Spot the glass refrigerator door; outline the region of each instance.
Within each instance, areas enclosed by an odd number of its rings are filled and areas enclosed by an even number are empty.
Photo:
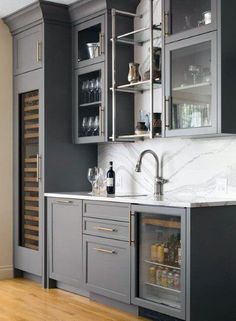
[[[182,281],[184,277],[182,269],[182,250],[181,243],[182,239],[181,232],[181,217],[177,216],[145,214],[140,214],[139,219],[139,287],[139,298],[150,301],[169,307],[177,309],[182,309],[182,298],[183,286]]]

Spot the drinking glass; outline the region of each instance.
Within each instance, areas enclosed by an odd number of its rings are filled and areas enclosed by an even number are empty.
[[[95,79],[93,79],[91,80],[90,81],[89,87],[90,91],[90,102],[94,102],[95,101],[94,97],[95,99],[95,94],[94,96],[95,92]]]
[[[83,81],[82,84],[81,88],[82,96],[82,101],[80,102],[85,103],[87,102],[86,87],[86,81]]]
[[[87,136],[88,128],[88,118],[87,117],[83,117],[81,126],[82,128],[82,134],[83,136]]]
[[[94,127],[94,116],[93,118],[92,116],[88,118],[88,136],[92,136],[93,135]]]
[[[98,136],[99,134],[99,116],[96,116],[94,120],[93,135],[94,136]]]
[[[86,102],[89,103],[90,103],[90,82],[91,81],[87,80],[85,82],[85,88]]]
[[[98,176],[98,168],[96,167],[92,167],[94,168],[89,168],[88,171],[88,180],[91,184],[92,188],[92,190],[91,194],[94,195],[95,195],[95,183],[97,182]]]

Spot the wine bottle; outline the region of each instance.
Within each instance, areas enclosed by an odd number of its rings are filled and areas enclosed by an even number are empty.
[[[115,194],[115,173],[113,169],[113,163],[112,161],[109,163],[110,167],[107,173],[107,194]]]

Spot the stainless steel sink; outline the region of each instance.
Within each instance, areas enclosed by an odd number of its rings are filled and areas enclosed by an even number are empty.
[[[142,197],[146,197],[149,195],[143,194],[116,194],[115,196],[117,197],[130,198]]]

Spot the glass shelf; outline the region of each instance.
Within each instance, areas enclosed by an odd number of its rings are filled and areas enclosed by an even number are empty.
[[[103,103],[101,101],[98,101],[94,102],[81,104],[78,106],[83,107],[90,107],[100,105]]]
[[[150,80],[146,80],[144,81],[140,81],[135,83],[131,83],[123,85],[117,86],[117,88],[115,88],[115,91],[122,92],[134,93],[141,92],[145,91],[150,90],[150,86],[151,84]],[[157,79],[153,81],[154,89],[159,88],[161,88],[161,82]],[[112,91],[112,88],[111,89]]]
[[[181,270],[180,267],[171,265],[163,264],[160,263],[147,260],[144,260],[145,263],[154,265],[163,267],[168,268],[175,270]]]
[[[194,92],[195,94],[208,95],[206,94],[210,95],[211,91],[211,83],[207,82],[203,83],[201,83],[189,85],[183,85],[179,87],[176,87],[171,90],[174,92],[179,92],[192,93]]]
[[[172,288],[164,287],[160,285],[155,284],[147,282],[146,282],[143,284],[150,286],[164,290],[170,291],[176,293],[182,293],[180,292],[182,291],[178,290]]]
[[[142,140],[150,138],[150,133],[146,133],[148,134],[141,134],[139,135],[135,134],[131,135],[127,135],[117,136],[117,140],[128,140],[126,141],[130,140],[134,141],[135,140]],[[155,139],[157,137],[161,137],[161,135],[160,134],[156,134],[154,135]],[[111,139],[112,139],[112,137],[108,137]]]
[[[118,36],[116,37],[116,41],[119,43],[121,43],[133,45],[138,45],[142,46],[143,43],[150,41],[150,27],[144,27]],[[153,38],[156,39],[161,38],[161,26],[159,25],[154,25],[153,28]]]

